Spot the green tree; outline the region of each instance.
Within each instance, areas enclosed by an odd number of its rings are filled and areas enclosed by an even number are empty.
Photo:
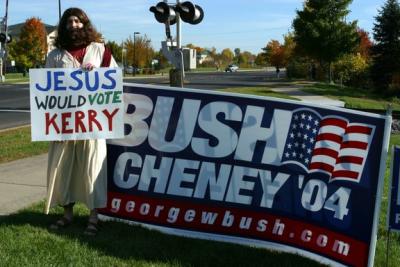
[[[220,54],[221,58],[223,64],[227,64],[231,63],[234,57],[234,54],[231,49],[227,48],[226,48],[222,50]]]
[[[243,57],[241,57],[241,52],[240,48],[235,48],[234,51],[234,60],[237,64],[237,65],[241,66],[239,65],[244,62],[243,59]]]
[[[246,67],[253,66],[255,61],[255,57],[252,53],[248,51],[245,51],[241,53],[240,52],[239,57],[240,61],[244,67]]]
[[[367,59],[363,57],[360,53],[356,53],[358,54],[353,54],[345,55],[333,64],[334,65],[335,73],[342,83],[348,85],[358,87],[363,87],[368,79],[366,76],[368,66]]]
[[[160,70],[169,67],[169,65],[170,65],[168,61],[165,57],[162,52],[162,50],[159,51],[154,53],[154,58],[157,62],[154,67],[155,67],[156,70]]]
[[[359,37],[357,33],[357,21],[347,22],[346,17],[349,12],[348,7],[352,0],[308,0],[304,2],[303,10],[297,11],[297,15],[293,22],[294,32],[294,38],[298,48],[306,55],[320,63],[322,67],[328,66],[324,69],[328,74],[329,81],[332,82],[332,63],[345,54],[353,52],[359,44]]]
[[[44,64],[45,58],[47,51],[47,35],[45,27],[41,20],[41,19],[33,17],[28,19],[27,19],[21,29],[19,38],[16,42],[11,44],[9,50],[10,56],[16,63],[17,67],[21,69],[25,73],[28,68],[36,67]]]
[[[395,88],[399,93],[400,89],[400,85],[395,81],[399,81],[400,67],[400,7],[397,0],[388,0],[379,12],[374,25],[373,32],[375,43],[372,50],[373,65],[372,68],[371,76],[377,89],[379,87],[386,90],[392,87],[397,87]]]
[[[260,52],[262,53],[257,54],[256,58],[255,56],[255,61],[254,63],[258,66],[265,66],[267,63],[265,58],[264,53]]]
[[[289,33],[285,35],[284,36],[284,40],[283,49],[285,65],[286,66],[291,59],[296,56],[295,52],[296,44],[294,40],[294,36],[293,33]]]
[[[126,61],[127,65],[134,65],[141,68],[145,67],[149,67],[151,60],[154,56],[155,52],[151,45],[151,40],[145,35],[143,36],[139,36],[135,37],[135,41],[131,36],[124,42],[124,47],[126,50]]]
[[[106,44],[107,47],[109,47],[115,60],[118,62],[122,62],[122,46],[117,43],[114,41],[108,41]]]
[[[209,56],[213,59],[214,65],[218,70],[221,67],[222,63],[220,54],[218,54],[216,49],[217,48],[213,47],[209,49],[208,48]]]

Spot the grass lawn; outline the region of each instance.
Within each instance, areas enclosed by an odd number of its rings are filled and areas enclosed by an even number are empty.
[[[0,163],[6,162],[35,155],[46,153],[48,148],[48,142],[31,142],[31,128],[28,126],[6,131],[0,131]]]
[[[350,108],[369,109],[373,109],[386,110],[388,104],[392,104],[393,110],[400,110],[400,99],[396,98],[385,98],[380,95],[365,89],[361,89],[346,87],[341,87],[338,85],[334,85],[319,83],[315,83],[317,84],[309,85],[302,89],[303,91],[311,93],[318,95],[323,95],[332,98],[340,100],[345,102],[345,107]]]
[[[8,83],[26,82],[29,82],[29,77],[28,72],[25,77],[24,77],[22,73],[7,73],[5,76],[5,81]]]
[[[305,267],[314,266],[323,266],[310,260],[294,255],[282,253],[274,253],[266,250],[231,244],[186,238],[162,234],[156,231],[152,231],[138,226],[131,226],[116,222],[102,222],[101,231],[95,238],[82,235],[88,214],[82,206],[77,206],[77,214],[74,219],[74,224],[65,230],[55,231],[48,230],[48,225],[56,220],[61,212],[60,208],[53,210],[53,213],[47,216],[42,213],[44,202],[14,214],[0,219],[0,261],[2,266],[152,266],[245,266],[295,266]]]

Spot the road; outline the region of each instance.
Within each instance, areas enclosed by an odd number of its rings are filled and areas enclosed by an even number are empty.
[[[253,87],[265,85],[268,82],[274,82],[275,72],[259,70],[260,71],[241,71],[233,73],[217,72],[207,72],[187,73],[185,79],[185,87],[207,90],[211,90],[222,89],[232,87]],[[0,130],[30,124],[30,115],[29,88],[29,84],[0,84]],[[125,78],[123,82],[129,82],[159,85],[169,85],[168,74],[163,76],[158,76],[143,78],[138,77],[132,78]],[[282,71],[280,75],[284,75]]]

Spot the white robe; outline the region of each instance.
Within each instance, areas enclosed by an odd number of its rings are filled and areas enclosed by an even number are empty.
[[[107,180],[106,143],[103,138],[98,140],[58,141],[50,142],[48,157],[47,184],[47,199],[44,213],[48,214],[50,208],[59,205],[66,205],[73,202],[82,202],[90,209],[101,208],[106,206],[107,198]],[[46,68],[80,68],[81,64],[70,54],[66,50],[54,49],[49,54],[46,61]],[[96,67],[100,67],[102,62],[105,46],[101,43],[91,43],[86,49],[82,65],[89,63]],[[110,67],[117,67],[115,60],[111,57]]]

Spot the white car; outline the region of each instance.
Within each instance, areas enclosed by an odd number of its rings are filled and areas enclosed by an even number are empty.
[[[237,65],[231,64],[227,66],[225,70],[225,72],[236,72],[239,68]]]

